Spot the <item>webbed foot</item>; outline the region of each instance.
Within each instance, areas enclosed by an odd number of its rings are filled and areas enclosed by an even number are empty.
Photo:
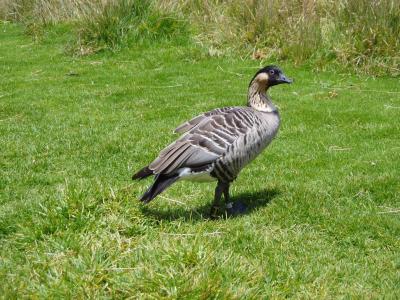
[[[221,215],[221,214],[223,211],[220,206],[216,205],[212,205],[210,212],[210,218],[213,219],[218,219]]]

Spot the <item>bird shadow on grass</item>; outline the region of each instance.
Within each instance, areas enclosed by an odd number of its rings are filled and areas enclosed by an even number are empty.
[[[173,206],[165,210],[147,206],[142,206],[141,210],[144,215],[151,217],[157,220],[167,220],[171,221],[181,219],[188,221],[199,221],[210,220],[211,201],[195,209],[190,209],[185,206]],[[244,204],[246,208],[244,212],[229,215],[222,213],[221,214],[219,219],[224,218],[234,218],[243,216],[249,214],[258,209],[267,205],[280,193],[278,189],[265,189],[255,192],[245,192],[232,196],[230,200],[231,202]]]

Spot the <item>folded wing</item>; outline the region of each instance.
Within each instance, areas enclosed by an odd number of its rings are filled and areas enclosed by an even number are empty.
[[[182,137],[162,150],[157,158],[148,167],[156,174],[171,174],[184,167],[195,168],[201,168],[209,166],[226,152],[229,146],[233,144],[238,137],[247,133],[254,125],[254,120],[245,108],[237,107],[228,107],[214,110],[194,118],[178,127],[174,132],[185,133]]]
[[[209,116],[221,114],[221,115],[230,111],[231,110],[237,108],[235,107],[226,107],[224,108],[218,108],[202,114],[198,116],[197,116],[190,120],[178,126],[174,131],[174,133],[184,133],[190,130],[202,122],[204,119],[209,117]]]

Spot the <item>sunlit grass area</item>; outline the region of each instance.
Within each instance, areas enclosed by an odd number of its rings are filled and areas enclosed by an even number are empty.
[[[233,200],[241,200],[249,206],[248,214],[233,218],[213,220],[207,218],[214,191],[214,184],[178,183],[145,207],[136,200],[151,181],[131,182],[131,174],[154,158],[161,149],[175,138],[171,131],[181,122],[212,108],[246,104],[247,83],[261,65],[258,60],[210,57],[207,52],[189,43],[163,42],[132,47],[115,54],[105,51],[90,56],[74,57],[65,54],[65,35],[61,32],[48,33],[40,44],[23,35],[22,26],[2,24],[0,38],[0,232],[0,295],[6,298],[120,298],[181,298],[250,299],[291,297],[296,298],[400,298],[400,218],[399,153],[400,86],[397,78],[357,76],[337,71],[321,73],[275,61],[295,83],[290,86],[277,86],[270,92],[281,113],[282,126],[276,139],[267,150],[243,171],[232,187]]]

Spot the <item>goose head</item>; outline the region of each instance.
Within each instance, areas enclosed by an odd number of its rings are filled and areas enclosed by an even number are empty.
[[[269,65],[261,69],[256,73],[251,81],[249,86],[253,85],[254,84],[258,86],[261,90],[265,90],[272,86],[280,84],[287,83],[289,84],[293,82],[291,79],[287,78],[281,69],[277,66],[273,65]]]
[[[255,108],[257,110],[265,112],[270,112],[277,111],[277,108],[273,104],[270,97],[267,93],[267,89],[272,86],[285,83],[292,84],[292,80],[286,77],[283,72],[279,67],[272,65],[263,68],[258,71],[250,82],[248,92],[248,106]]]

